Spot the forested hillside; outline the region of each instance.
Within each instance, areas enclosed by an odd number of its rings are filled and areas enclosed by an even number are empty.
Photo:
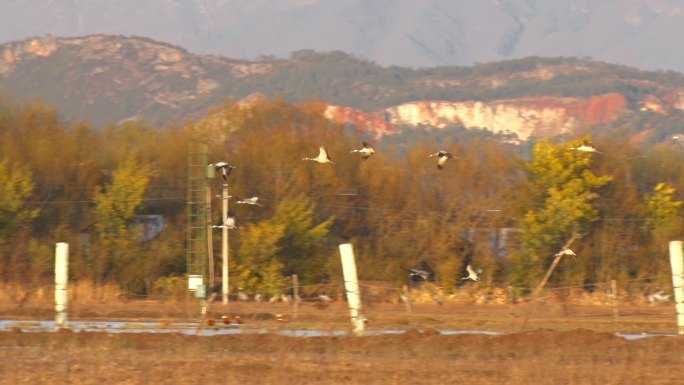
[[[443,136],[438,140],[428,133],[406,142],[374,142],[376,153],[366,160],[351,151],[360,147],[362,138],[355,132],[330,123],[320,103],[290,104],[282,100],[264,100],[249,107],[229,102],[213,108],[212,115],[225,117],[222,124],[207,125],[202,119],[162,128],[132,121],[100,130],[88,122],[70,123],[62,120],[54,107],[36,102],[19,102],[6,98],[0,104],[0,275],[6,283],[35,287],[52,282],[54,243],[70,243],[71,279],[101,285],[114,283],[131,293],[147,294],[186,272],[185,257],[188,148],[199,140],[208,140],[210,162],[226,161],[236,166],[230,178],[230,210],[240,228],[231,230],[231,287],[272,295],[285,290],[287,276],[297,273],[303,285],[340,282],[338,243],[353,242],[362,279],[406,283],[405,267],[426,267],[433,270],[435,283],[448,290],[459,290],[467,263],[482,270],[481,287],[516,287],[522,294],[538,284],[554,256],[573,235],[580,235],[571,246],[578,259],[563,258],[549,285],[590,285],[616,279],[622,287],[637,282],[659,287],[670,284],[666,242],[683,236],[684,157],[677,141],[662,142],[644,151],[634,143],[629,125],[609,137],[578,136],[567,140],[533,142],[530,155],[522,156],[519,147],[487,136]],[[165,227],[157,237],[143,242],[134,221],[140,214],[163,215]],[[302,158],[316,156],[320,145],[326,146],[335,164],[319,164]],[[439,150],[448,150],[454,155],[440,171],[433,156]],[[583,141],[592,139],[600,154],[575,150]],[[264,207],[236,204],[238,198],[257,196]],[[222,183],[220,178],[209,182],[217,195]],[[221,219],[218,204],[211,213],[215,222]]]
[[[101,127],[129,120],[144,121],[159,126],[200,118],[213,106],[231,100],[236,101],[257,92],[272,98],[280,97],[291,103],[318,101],[382,115],[382,109],[413,101],[487,101],[541,97],[574,97],[583,98],[610,93],[624,95],[630,110],[637,111],[647,102],[667,111],[674,105],[677,110],[684,102],[684,75],[675,72],[643,71],[628,67],[569,57],[551,58],[532,57],[470,66],[447,66],[415,69],[392,66],[386,67],[339,51],[323,53],[309,50],[294,52],[286,59],[265,56],[253,61],[236,60],[219,56],[193,54],[182,48],[140,37],[94,35],[74,38],[44,37],[0,44],[0,92],[20,98],[39,99],[58,108],[60,115],[70,122],[85,120]]]

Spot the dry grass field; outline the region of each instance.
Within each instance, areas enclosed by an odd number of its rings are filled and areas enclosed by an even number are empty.
[[[400,334],[386,334],[361,337],[351,336],[288,337],[274,332],[280,329],[299,330],[349,330],[350,324],[345,303],[303,303],[299,305],[233,302],[227,305],[212,303],[202,324],[203,328],[225,327],[219,322],[223,315],[234,321],[237,315],[243,322],[230,327],[274,331],[257,334],[203,336],[174,333],[117,333],[67,331],[26,332],[17,328],[0,332],[0,384],[212,384],[441,384],[464,383],[493,384],[684,384],[684,337],[672,336],[676,329],[673,305],[623,305],[616,317],[611,306],[591,306],[547,301],[543,302],[500,305],[444,303],[413,304],[410,315],[403,304],[370,303],[364,309],[368,330],[407,330]],[[72,303],[69,315],[71,319],[153,321],[163,325],[200,320],[196,302],[127,301],[104,303]],[[47,304],[27,304],[20,307],[10,304],[0,304],[2,319],[54,319],[53,309]],[[665,333],[669,335],[630,340],[617,336],[616,332]],[[440,334],[439,330],[490,330],[498,334]],[[276,320],[278,313],[282,315],[283,323]]]

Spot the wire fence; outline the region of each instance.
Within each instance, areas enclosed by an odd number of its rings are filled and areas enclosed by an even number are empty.
[[[538,296],[518,294],[533,292],[533,287],[489,287],[480,282],[468,282],[454,289],[447,290],[429,282],[405,285],[374,281],[359,281],[364,316],[370,327],[377,325],[396,328],[441,328],[452,329],[477,327],[496,330],[521,330],[537,327],[553,327],[561,325],[594,329],[655,331],[676,330],[675,310],[672,287],[657,287],[647,278],[620,283],[616,281],[546,288]],[[302,322],[315,319],[330,328],[348,326],[349,312],[345,297],[344,282],[312,285],[289,286],[278,295],[269,296],[253,291],[239,290],[231,291],[228,305],[222,304],[220,294],[209,304],[207,317],[236,316],[247,322],[261,322],[283,320]],[[185,288],[175,293],[155,292],[145,295],[133,294],[114,286],[96,288],[91,285],[70,284],[69,301],[70,317],[83,318],[108,316],[153,318],[161,317],[199,319],[197,299]],[[54,314],[54,286],[50,285],[30,290],[23,290],[16,286],[0,285],[1,314],[26,318],[52,318]]]

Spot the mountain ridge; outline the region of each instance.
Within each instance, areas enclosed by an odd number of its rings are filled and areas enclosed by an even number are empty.
[[[88,120],[100,125],[115,124],[132,120],[141,120],[160,125],[175,124],[200,117],[212,108],[228,100],[238,101],[257,92],[271,98],[280,96],[293,103],[319,101],[328,104],[327,115],[340,123],[351,123],[378,136],[396,133],[399,126],[430,125],[438,128],[453,125],[515,133],[523,140],[533,136],[551,136],[570,132],[588,125],[611,123],[624,112],[652,111],[661,115],[684,110],[684,76],[671,72],[651,72],[575,58],[529,58],[482,64],[471,67],[440,67],[418,70],[396,67],[383,67],[339,51],[323,53],[307,50],[293,53],[289,59],[264,58],[260,61],[245,61],[213,55],[195,55],[180,47],[142,37],[93,35],[73,38],[41,37],[0,45],[0,90],[23,98],[37,98],[54,105],[69,120]],[[602,113],[611,119],[586,119],[586,109],[609,109]],[[603,105],[597,101],[612,98],[612,102]]]
[[[141,36],[182,46],[199,54],[211,54],[256,61],[261,56],[287,57],[293,52],[305,49],[327,52],[337,50],[360,56],[380,65],[419,68],[449,65],[470,66],[475,64],[533,56],[557,57],[562,56],[581,57],[648,70],[672,70],[684,73],[684,51],[673,48],[672,39],[684,34],[684,6],[679,0],[498,0],[474,2],[467,0],[350,0],[342,2],[331,0],[281,0],[277,2],[244,0],[150,0],[143,3],[131,0],[89,2],[36,0],[4,3],[0,21],[0,42],[21,40],[34,36],[83,36],[97,34]]]

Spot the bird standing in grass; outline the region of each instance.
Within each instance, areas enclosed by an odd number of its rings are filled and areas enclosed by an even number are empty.
[[[446,163],[448,159],[453,158],[452,154],[446,151],[442,150],[441,150],[437,152],[437,153],[429,155],[429,157],[433,157],[437,156],[438,157],[437,164],[438,169],[443,169],[445,164]]]
[[[319,149],[319,153],[317,157],[315,158],[304,157],[303,160],[310,160],[315,161],[319,163],[328,163],[335,164],[331,159],[328,154],[328,153],[324,146],[320,146]]]
[[[321,302],[332,302],[332,300],[328,295],[324,294],[319,294],[318,297]]]
[[[361,156],[363,160],[369,159],[368,158],[372,155],[373,155],[375,151],[373,146],[367,142],[363,141],[362,143],[362,147],[361,149],[357,149],[351,150],[352,153],[356,152],[361,153]]]

